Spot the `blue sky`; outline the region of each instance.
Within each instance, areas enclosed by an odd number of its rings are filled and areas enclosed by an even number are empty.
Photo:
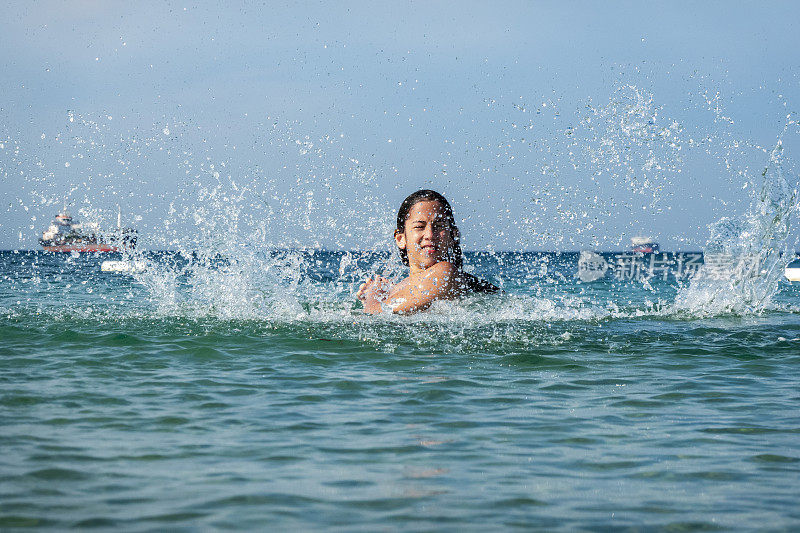
[[[1,248],[36,248],[36,238],[63,204],[86,217],[115,220],[117,204],[148,248],[207,243],[218,235],[266,246],[314,246],[330,248],[378,248],[388,244],[395,209],[405,195],[420,187],[436,188],[451,198],[468,249],[619,249],[638,233],[654,236],[667,248],[699,248],[708,237],[707,224],[744,211],[778,136],[783,136],[788,177],[797,182],[791,161],[797,157],[800,38],[795,26],[800,10],[793,2],[674,2],[656,5],[638,2],[386,2],[289,3],[105,2],[12,2],[0,24],[0,45],[7,51],[0,60],[0,176],[5,219],[0,236]]]

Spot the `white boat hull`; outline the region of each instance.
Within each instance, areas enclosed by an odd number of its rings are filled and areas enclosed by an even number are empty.
[[[143,261],[126,261],[108,260],[101,263],[101,271],[106,272],[125,272],[129,273],[138,272],[143,272],[146,268],[146,263]]]

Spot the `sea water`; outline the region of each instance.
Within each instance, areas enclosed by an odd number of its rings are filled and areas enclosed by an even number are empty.
[[[761,528],[792,530],[800,524],[797,483],[800,478],[800,289],[763,268],[738,284],[769,283],[771,292],[748,302],[746,290],[721,305],[707,303],[721,280],[625,279],[610,271],[601,279],[586,283],[577,276],[578,253],[526,253],[466,254],[467,269],[503,287],[504,294],[440,303],[415,316],[364,316],[353,295],[363,274],[391,267],[398,258],[381,253],[274,250],[232,256],[142,252],[148,270],[136,273],[102,273],[99,264],[109,256],[0,252],[0,528],[165,530],[254,529],[432,530],[660,528],[674,530]]]
[[[43,225],[36,213],[57,210],[70,192],[83,218],[102,218],[102,201],[136,202],[149,230],[140,232],[141,250],[127,256],[0,251],[0,529],[201,530],[437,530],[796,530],[800,525],[800,286],[783,279],[782,269],[795,254],[798,211],[797,171],[786,163],[781,141],[766,150],[736,135],[716,107],[712,124],[674,119],[648,92],[624,84],[606,105],[580,105],[567,126],[542,127],[567,119],[550,100],[529,113],[516,102],[497,117],[509,125],[502,142],[467,145],[463,159],[450,147],[430,185],[468,191],[455,208],[467,247],[477,228],[496,237],[501,252],[466,253],[465,269],[502,287],[503,293],[438,303],[416,316],[365,316],[354,295],[364,278],[379,273],[398,280],[406,272],[390,247],[395,202],[379,174],[395,175],[396,168],[374,169],[355,158],[339,135],[316,137],[274,124],[254,130],[253,157],[181,134],[180,124],[158,125],[153,134],[114,129],[119,122],[70,113],[66,128],[53,138],[57,151],[8,139],[0,143],[5,167],[25,181],[29,196],[17,200],[31,218],[31,234]],[[739,204],[707,203],[721,213],[703,250],[671,250],[655,256],[607,252],[597,235],[632,232],[642,217],[663,226],[681,187],[742,190]],[[514,187],[505,184],[504,212],[475,208],[491,178],[520,177]],[[563,250],[580,241],[606,254],[530,252],[530,234]],[[100,271],[104,259],[142,262],[146,269],[125,273]],[[180,177],[176,194],[161,202],[159,180]],[[67,156],[73,178],[51,169]],[[480,154],[503,163],[495,174]],[[784,133],[796,134],[797,122],[789,117]],[[594,257],[588,275],[581,258]]]

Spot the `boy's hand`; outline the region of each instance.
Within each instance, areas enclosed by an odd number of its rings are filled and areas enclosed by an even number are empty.
[[[376,276],[373,278],[369,278],[361,285],[355,296],[364,303],[364,308],[365,312],[372,314],[381,312],[380,303],[387,299],[391,287],[391,283],[388,279],[381,276]]]

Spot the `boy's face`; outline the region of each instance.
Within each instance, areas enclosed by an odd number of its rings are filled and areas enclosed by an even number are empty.
[[[448,251],[452,249],[454,243],[453,236],[454,229],[450,224],[443,208],[439,201],[431,200],[429,201],[421,201],[413,205],[405,222],[404,231],[395,235],[396,242],[398,247],[407,251],[409,262],[412,272],[426,269],[448,258]]]

